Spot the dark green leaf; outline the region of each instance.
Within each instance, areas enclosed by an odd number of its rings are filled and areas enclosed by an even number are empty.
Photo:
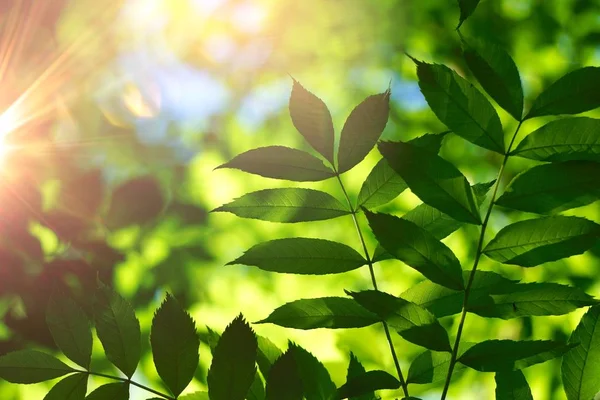
[[[313,94],[305,89],[298,81],[294,80],[292,92],[289,104],[289,109],[292,121],[295,127],[310,144],[311,146],[333,164],[334,160],[334,130],[331,115],[328,108],[323,101]]]
[[[561,369],[564,388],[569,400],[588,400],[593,398],[600,390],[600,306],[595,306],[590,308],[581,320],[569,339],[570,344],[578,344],[580,345],[564,355]]]
[[[463,40],[464,50],[464,57],[469,68],[484,89],[497,103],[517,120],[521,121],[523,110],[523,92],[519,72],[511,56],[501,47],[496,44],[491,42],[473,39]]]
[[[348,298],[338,297],[323,297],[325,298],[302,299],[287,303],[276,309],[265,319],[256,323],[272,323],[280,326],[298,329],[304,329],[327,328],[331,329],[348,328],[357,328],[367,326],[379,322],[379,318],[375,315],[365,309],[353,300]]]
[[[384,142],[379,144],[379,150],[391,166],[405,181],[411,190],[425,203],[440,210],[459,221],[475,224],[481,224],[481,219],[475,197],[468,181],[456,167],[436,154],[407,143],[397,142]]]
[[[144,224],[151,221],[159,215],[163,209],[165,204],[165,200],[158,182],[154,178],[149,176],[145,176],[128,181],[116,188],[113,193],[111,200],[104,222],[110,229],[117,229],[136,224]]]
[[[362,364],[360,362],[355,355],[351,351],[350,355],[350,359],[347,371],[346,380],[348,382],[357,377],[363,375],[366,371]],[[375,400],[375,395],[373,391],[368,392],[359,396],[350,397],[352,398],[349,400]],[[339,388],[338,390],[338,397],[339,395]]]
[[[581,161],[570,161],[536,166],[518,175],[510,184],[503,195],[496,201],[498,205],[523,211],[545,214],[551,214],[593,203],[600,198],[600,185],[598,185],[598,176],[600,176],[600,163]]]
[[[518,370],[516,371],[503,371],[495,373],[496,388],[495,392],[496,396],[496,400],[533,400],[532,394],[528,384],[522,371]]]
[[[386,159],[381,159],[372,170],[360,189],[358,200],[358,205],[370,209],[387,203],[395,198],[403,192],[408,187],[405,182],[390,166]]]
[[[88,374],[77,373],[69,376],[63,379],[53,386],[51,390],[45,395],[44,400],[84,400],[87,389]]]
[[[353,110],[347,119],[341,133],[338,155],[338,171],[342,173],[349,170],[361,161],[374,147],[382,133],[388,121],[390,91],[388,91],[368,97]]]
[[[77,304],[72,300],[64,295],[53,293],[49,301],[46,316],[46,321],[55,343],[62,352],[71,360],[86,369],[89,368],[91,357],[93,341],[90,322],[87,316]]]
[[[494,293],[487,296],[481,296],[475,300],[469,302],[469,311],[484,317],[492,317],[506,319],[515,318],[523,316],[541,316],[566,314],[579,308],[599,303],[579,288],[554,283],[538,282],[540,283],[514,284],[506,287],[502,290],[495,288]]]
[[[235,168],[250,173],[269,178],[280,179],[303,182],[304,181],[319,181],[334,177],[334,172],[324,165],[321,160],[303,151],[282,146],[270,146],[250,150],[239,155],[230,161],[217,168]]]
[[[369,291],[353,292],[348,292],[361,306],[378,315],[381,319],[386,321],[390,327],[396,330],[402,337],[411,342],[432,350],[441,351],[451,351],[451,347],[449,341],[447,333],[432,314],[424,308],[408,301],[380,291],[370,290]]]
[[[76,371],[53,356],[34,350],[20,350],[0,356],[0,378],[12,383],[26,384],[42,382],[62,376]]]
[[[600,225],[583,218],[568,216],[554,216],[517,222],[502,229],[496,236],[485,248],[483,252],[489,257],[502,263],[519,265],[525,267],[532,267],[547,262],[553,261],[583,253],[594,245],[598,240],[600,233]]]
[[[493,372],[522,369],[532,365],[544,362],[553,358],[559,357],[575,346],[556,341],[545,340],[531,341],[493,340],[488,340],[476,344],[459,357],[459,361],[469,367],[482,372]]]
[[[290,349],[293,355],[302,384],[304,393],[306,400],[331,400],[335,398],[337,391],[336,387],[322,363],[314,356],[300,346],[290,343]]]
[[[94,309],[96,325],[96,332],[102,344],[107,358],[128,377],[132,376],[136,369],[140,359],[141,351],[140,325],[132,306],[117,293],[105,286],[101,286],[97,292],[96,303]]]
[[[395,377],[384,371],[375,370],[373,371],[368,371],[347,380],[347,382],[339,388],[337,394],[340,399],[350,398],[371,393],[376,390],[389,389],[396,389],[400,387],[400,382]]]
[[[286,222],[290,223],[331,219],[344,215],[350,214],[349,209],[339,201],[327,193],[311,189],[295,188],[282,188],[278,189],[267,189],[249,193],[212,211],[230,212],[241,217],[276,222]]]
[[[584,67],[568,73],[555,82],[538,96],[525,119],[547,115],[576,114],[591,110],[600,107],[600,67]]]
[[[600,162],[600,124],[600,120],[584,117],[566,118],[552,121],[531,133],[521,141],[515,150],[510,154],[541,161],[593,161]]]
[[[150,338],[154,363],[158,374],[175,396],[179,395],[187,386],[193,377],[199,361],[198,351],[200,343],[193,320],[190,316],[171,295],[167,294],[165,299],[155,314],[152,322]]]
[[[244,400],[256,374],[257,340],[253,331],[240,314],[224,331],[213,353],[213,359],[209,370],[207,379],[209,390],[209,396],[211,400]]]
[[[129,384],[125,382],[118,382],[114,383],[106,384],[97,388],[86,397],[86,400],[129,400]],[[184,400],[184,398],[182,397],[179,399]]]
[[[440,121],[456,134],[477,145],[502,154],[505,152],[504,145],[504,136],[500,120],[494,108],[484,95],[480,92],[470,83],[450,69],[443,65],[435,64],[429,64],[417,61],[417,73],[421,90],[430,107]]]
[[[451,353],[444,353],[434,352],[427,350],[416,357],[411,364],[408,372],[407,383],[418,384],[439,383],[444,381],[448,372],[451,358]],[[454,373],[457,374],[461,373],[466,367],[460,364],[455,365]]]
[[[464,287],[462,273],[459,261],[449,248],[439,241],[428,232],[409,221],[386,214],[377,214],[365,211],[371,228],[380,244],[392,255],[418,271],[434,282],[461,291]]]
[[[455,314],[460,313],[462,309],[464,296],[464,292],[450,289],[427,280],[425,280],[413,286],[401,294],[400,297],[426,308],[438,318]],[[482,296],[486,296],[490,294],[502,292],[514,285],[516,281],[509,280],[494,272],[477,270],[471,286],[470,297],[470,304],[476,304]],[[470,271],[464,271],[463,276],[466,282],[470,274]]]
[[[343,244],[327,240],[308,238],[286,238],[265,242],[254,246],[245,252],[242,256],[228,264],[240,264],[258,266],[261,270],[284,273],[322,275],[346,272],[360,267],[368,263],[357,251]]]
[[[302,379],[299,373],[292,350],[288,350],[280,357],[276,360],[271,369],[266,380],[266,400],[303,400],[303,388]]]
[[[268,339],[262,336],[256,335],[258,344],[257,361],[258,366],[261,372],[265,378],[269,376],[269,372],[272,366],[276,361],[283,354],[279,348]]]
[[[460,19],[457,28],[458,29],[467,18],[470,17],[475,10],[480,0],[458,0],[458,2],[460,9]]]

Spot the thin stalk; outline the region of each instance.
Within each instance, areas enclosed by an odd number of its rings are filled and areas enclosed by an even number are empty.
[[[84,370],[76,370],[77,372],[106,378],[122,382],[125,382],[142,389],[153,394],[168,400],[177,400],[175,397],[159,392],[146,386],[140,384],[128,378],[124,378],[96,372]]]
[[[507,150],[505,154],[494,185],[494,190],[483,221],[479,237],[473,266],[469,276],[467,284],[464,291],[463,305],[460,320],[454,345],[452,350],[449,368],[442,394],[441,400],[445,400],[450,384],[454,368],[457,361],[458,351],[467,313],[467,306],[471,289],[479,262],[481,258],[485,235],[493,207],[494,207],[498,190],[509,156],[510,152],[523,121],[520,121],[513,135]]]
[[[379,291],[374,271],[373,262],[370,255],[361,229],[356,216],[357,211],[353,207],[344,185],[338,172],[336,170],[336,176],[347,202],[349,208],[350,208],[353,221],[364,252],[365,257],[367,261],[372,283],[374,289]],[[393,343],[388,325],[384,320],[382,323],[386,337],[395,366],[405,397],[409,397],[408,386],[404,378]]]

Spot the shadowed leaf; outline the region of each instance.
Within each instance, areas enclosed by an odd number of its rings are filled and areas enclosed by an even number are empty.
[[[266,400],[303,400],[303,388],[302,379],[299,373],[294,356],[291,350],[288,350],[276,360],[271,369],[266,380]]]
[[[129,400],[129,384],[125,383],[117,382],[103,385],[99,387],[89,394],[86,398],[86,400]],[[185,398],[181,397],[179,398],[182,400]]]
[[[351,398],[371,393],[376,390],[389,389],[398,389],[400,386],[400,382],[394,377],[385,371],[373,370],[355,376],[347,380],[347,382],[338,389],[338,396],[340,399]]]
[[[317,358],[309,352],[297,345],[290,343],[290,349],[296,362],[297,369],[302,382],[304,395],[307,400],[329,400],[335,398],[337,390],[335,385],[332,381],[327,370]]]
[[[87,386],[88,374],[77,373],[69,376],[56,383],[43,399],[46,400],[80,400],[84,398],[87,390]]]
[[[460,16],[459,23],[456,29],[460,28],[464,21],[469,17],[470,17],[475,10],[480,0],[458,0],[460,11]]]
[[[495,388],[496,400],[533,400],[530,387],[529,386],[522,371],[519,370],[515,371],[500,371],[495,374],[496,390]]]
[[[42,382],[59,377],[76,371],[53,356],[34,350],[19,350],[0,356],[0,378],[12,383],[28,384]]]

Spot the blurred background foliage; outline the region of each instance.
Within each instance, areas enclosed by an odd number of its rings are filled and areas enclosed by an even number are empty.
[[[343,295],[343,289],[369,289],[368,272],[364,269],[328,277],[278,275],[243,266],[223,266],[254,244],[271,239],[297,236],[327,238],[360,248],[349,216],[331,222],[272,224],[208,211],[252,190],[294,185],[214,168],[241,152],[264,145],[285,145],[308,148],[291,124],[287,108],[293,77],[329,104],[338,132],[351,109],[366,96],[392,87],[392,113],[383,138],[404,140],[446,130],[427,107],[417,85],[414,65],[403,52],[429,62],[444,63],[468,78],[455,28],[459,12],[456,2],[443,0],[301,0],[115,0],[100,2],[89,0],[7,0],[0,3],[0,154],[0,354],[22,347],[52,347],[43,312],[52,287],[62,287],[89,308],[88,295],[98,279],[112,285],[135,305],[147,335],[153,311],[166,291],[171,292],[189,309],[203,333],[207,326],[220,330],[241,311],[252,322],[263,318],[279,305],[300,298]],[[485,37],[506,47],[520,68],[527,102],[564,73],[582,66],[600,64],[600,0],[484,0],[460,30],[466,37]],[[367,367],[394,370],[379,326],[345,331],[297,331],[257,324],[255,330],[285,348],[288,338],[307,348],[325,362],[337,384],[342,384],[350,348]],[[507,321],[468,316],[465,339],[472,342],[487,338],[566,338],[580,317],[581,311],[562,317],[525,318]],[[485,260],[484,267],[524,281],[541,280],[576,284],[596,296],[600,295],[600,246],[593,251],[536,269],[507,268]],[[442,155],[459,166],[472,183],[493,180],[501,158],[450,135],[445,139]],[[555,360],[525,371],[537,399],[564,399],[558,372],[559,361]],[[375,268],[382,289],[397,295],[420,280],[420,275],[398,262],[384,261]],[[464,374],[451,389],[450,398],[471,399],[493,398],[493,374]],[[445,240],[463,261],[463,268],[471,268],[476,227],[465,227]],[[43,398],[46,385],[19,386],[0,383],[0,398],[10,400]],[[342,177],[354,196],[379,156],[374,150],[364,162]],[[399,215],[419,203],[417,198],[406,192],[382,209]],[[159,385],[148,351],[134,379]],[[202,388],[210,356],[208,346],[202,345],[200,370],[190,390]],[[397,348],[405,369],[419,349],[397,337]],[[497,208],[490,227],[496,232],[516,215]],[[569,212],[600,222],[598,203]],[[515,159],[509,162],[509,179],[529,162]],[[525,123],[519,138],[546,122],[541,118]],[[436,399],[442,388],[426,386],[412,389],[413,396],[428,391]],[[334,181],[311,185],[342,196]],[[498,107],[506,132],[513,131],[516,123]],[[102,347],[96,342],[95,364],[102,368]],[[454,335],[451,317],[442,321]],[[132,399],[146,399],[145,394],[132,391]]]

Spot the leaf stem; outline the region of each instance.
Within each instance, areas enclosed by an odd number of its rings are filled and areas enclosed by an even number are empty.
[[[498,190],[509,156],[511,150],[517,135],[524,120],[520,120],[518,125],[511,139],[508,149],[505,154],[496,179],[492,196],[483,221],[479,237],[473,266],[469,276],[467,284],[464,291],[463,305],[460,320],[454,345],[452,350],[448,373],[446,377],[445,383],[442,394],[441,400],[445,400],[450,384],[454,368],[457,360],[460,342],[464,326],[467,313],[467,306],[472,286],[477,268],[482,255],[483,244],[486,231],[493,207],[494,207]]]
[[[143,385],[131,380],[130,378],[124,378],[96,372],[85,370],[76,370],[76,372],[83,373],[87,374],[106,378],[122,382],[125,382],[142,389],[153,394],[161,397],[168,400],[177,400],[176,398],[166,394],[162,393]]]
[[[352,218],[366,258],[370,274],[373,287],[377,291],[379,291],[374,271],[373,262],[370,255],[361,229],[356,216],[357,212],[354,208],[343,183],[337,170],[335,170],[336,176],[350,209]],[[405,397],[409,397],[408,386],[404,378],[393,343],[388,325],[384,320],[382,323],[386,337],[395,366]]]

